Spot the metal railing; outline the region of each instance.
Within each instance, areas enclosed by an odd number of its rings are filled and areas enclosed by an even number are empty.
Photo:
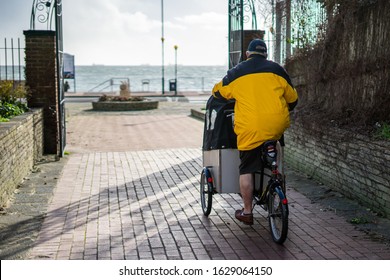
[[[113,92],[114,90],[114,86],[116,86],[120,85],[125,82],[126,83],[129,85],[130,83],[130,79],[126,77],[113,77],[95,86],[89,90],[87,91],[90,92],[102,92],[110,88],[110,91]]]
[[[117,77],[108,79],[87,90],[87,92],[115,92],[119,90],[119,86],[124,82],[128,83],[130,91],[137,92],[161,92],[161,79],[153,77],[154,78],[146,78],[135,76],[133,77]],[[188,92],[192,91],[207,92],[211,90],[215,83],[216,83],[222,78],[218,77],[214,78],[210,77],[201,77],[179,76],[177,79],[177,90],[181,92]],[[169,83],[175,79],[166,79],[166,88],[170,89]],[[80,91],[84,91],[81,88]],[[78,84],[80,85],[80,81]]]
[[[25,55],[24,51],[24,47],[21,46],[19,37],[15,43],[13,38],[8,41],[6,37],[4,40],[4,45],[0,46],[0,80],[7,80],[20,82],[24,80],[24,59]]]

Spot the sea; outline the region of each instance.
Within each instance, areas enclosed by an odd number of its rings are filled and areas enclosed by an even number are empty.
[[[163,87],[163,71],[162,66],[152,66],[148,65],[132,66],[118,66],[92,65],[90,66],[75,66],[74,79],[65,79],[69,84],[70,87],[69,92],[102,92],[119,91],[119,86],[123,83],[129,83],[131,92],[161,92]],[[164,68],[164,92],[174,91],[175,79],[177,78],[176,88],[178,92],[194,91],[199,92],[210,92],[215,84],[221,80],[227,71],[227,66],[191,66],[177,65],[177,69],[174,65],[166,65]]]

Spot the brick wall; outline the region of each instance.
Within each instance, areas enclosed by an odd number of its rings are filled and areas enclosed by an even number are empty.
[[[6,204],[10,196],[26,175],[30,173],[34,163],[42,157],[43,151],[43,113],[42,109],[37,109],[13,118],[8,122],[4,123],[0,123],[0,207]]]
[[[57,84],[56,36],[55,31],[28,30],[24,32],[26,39],[26,65],[25,69],[26,77],[26,83],[30,90],[30,94],[27,99],[29,108],[43,108],[44,116],[44,142],[45,154],[59,154],[59,123],[59,109]]]
[[[294,123],[286,133],[286,139],[285,158],[288,165],[303,172],[311,176],[315,179],[329,186],[334,188],[348,197],[358,201],[373,210],[390,217],[390,141],[372,141],[363,136],[335,128],[327,128],[306,124]]]

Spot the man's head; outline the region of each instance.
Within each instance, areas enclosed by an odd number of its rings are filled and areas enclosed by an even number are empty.
[[[249,45],[246,53],[247,57],[248,57],[253,54],[257,54],[261,55],[266,58],[267,58],[267,47],[264,41],[260,39],[255,39],[251,41]]]

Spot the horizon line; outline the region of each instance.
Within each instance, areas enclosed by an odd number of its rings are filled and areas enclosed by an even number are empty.
[[[162,67],[162,65],[154,64],[107,64],[94,63],[90,64],[75,64],[75,66],[101,66],[105,67],[106,66],[111,67],[124,66],[128,67],[129,66],[147,66],[158,67]],[[228,65],[226,64],[208,64],[202,65],[184,64],[177,64],[177,66],[181,66],[200,67],[214,67],[216,66],[221,67],[225,67]],[[171,66],[175,66],[175,64],[166,64],[168,65],[164,65],[164,67]]]

